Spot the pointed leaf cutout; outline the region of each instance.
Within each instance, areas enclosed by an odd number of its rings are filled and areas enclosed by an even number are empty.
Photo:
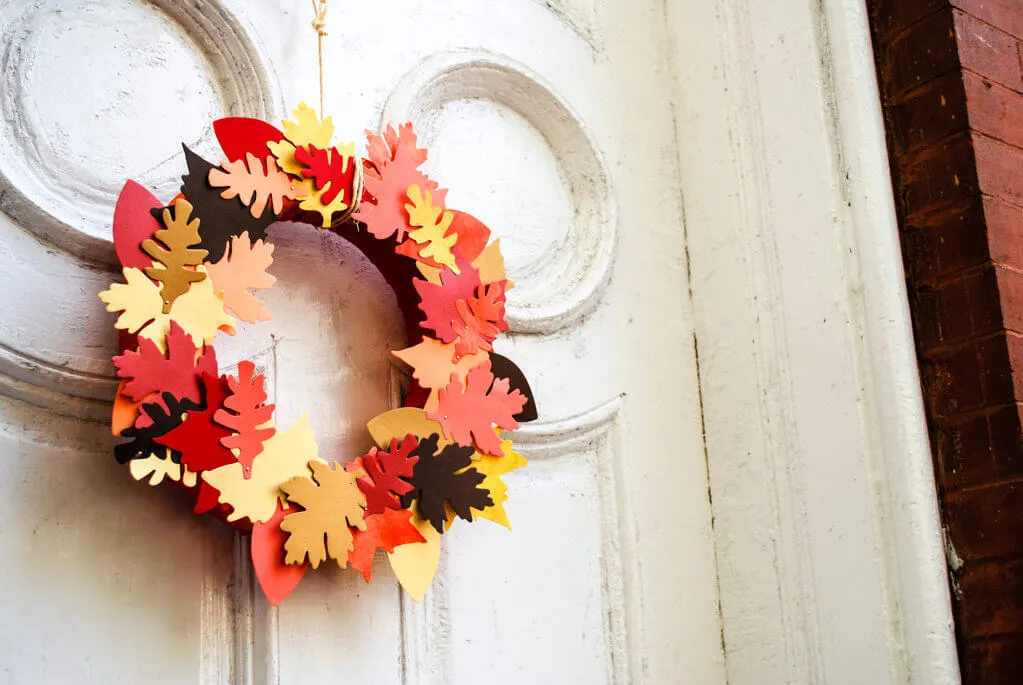
[[[221,193],[221,197],[227,200],[238,198],[244,205],[249,207],[252,217],[259,219],[269,203],[272,209],[273,214],[279,216],[285,208],[284,199],[295,199],[305,193],[296,186],[291,177],[279,170],[273,156],[267,155],[264,160],[249,152],[244,162],[240,160],[234,161],[226,160],[221,163],[221,168],[212,168],[209,173],[208,181],[213,188],[226,188]]]
[[[434,205],[431,191],[420,189],[419,184],[414,184],[409,187],[407,194],[409,202],[405,207],[409,217],[409,236],[420,246],[419,256],[425,259],[431,259],[437,264],[451,268],[456,274],[459,270],[452,249],[458,239],[457,235],[449,232],[453,219],[452,212],[445,212],[441,206]]]
[[[517,422],[522,423],[533,421],[538,418],[538,414],[532,391],[524,374],[518,366],[506,357],[495,352],[491,352],[490,357],[492,373],[495,379],[508,379],[511,391],[517,391],[527,398],[522,410],[513,416]]]
[[[312,479],[296,477],[281,485],[289,500],[301,506],[304,510],[286,515],[280,528],[291,535],[285,545],[287,564],[300,563],[307,558],[314,569],[329,557],[334,559],[342,569],[348,566],[348,554],[353,548],[352,533],[349,526],[365,531],[364,512],[366,498],[356,484],[356,475],[335,464],[331,465],[320,461],[311,461]]]
[[[509,379],[494,379],[491,370],[491,364],[489,360],[469,371],[464,384],[455,377],[450,384],[439,392],[438,409],[428,413],[429,418],[439,421],[443,427],[445,436],[466,447],[474,442],[481,451],[494,455],[501,455],[500,442],[493,431],[494,424],[503,429],[513,430],[519,427],[513,416],[522,410],[527,400],[518,390],[508,393]]]
[[[397,241],[402,242],[409,228],[405,207],[408,200],[407,192],[410,186],[417,185],[421,190],[432,192],[432,201],[442,206],[447,192],[439,189],[436,182],[432,181],[418,168],[426,159],[426,150],[418,148],[415,134],[410,124],[402,124],[397,131],[390,125],[381,137],[368,132],[368,156],[365,166],[365,193],[370,197],[361,201],[355,218],[364,223],[371,234],[380,239],[388,238],[397,232]]]
[[[476,261],[481,259],[491,232],[485,225],[474,217],[458,210],[446,210],[454,216],[447,233],[457,235],[458,239],[454,249],[462,258],[480,268]],[[429,281],[439,284],[439,272],[442,267],[435,260],[423,257],[421,253],[421,247],[410,238],[396,248],[396,252],[417,260],[420,270]]]
[[[414,467],[419,459],[411,454],[418,444],[417,438],[408,433],[403,440],[392,439],[387,452],[374,447],[361,458],[361,465],[367,477],[359,478],[356,483],[366,498],[366,514],[378,514],[387,509],[398,509],[402,507],[399,497],[411,491],[412,487],[408,481],[413,478]]]
[[[280,489],[280,484],[294,477],[310,477],[310,471],[308,465],[310,461],[318,460],[318,449],[309,422],[307,414],[303,414],[287,431],[279,431],[263,444],[263,450],[253,461],[250,477],[245,478],[241,463],[235,463],[202,473],[200,477],[220,492],[220,503],[229,505],[234,509],[228,516],[228,521],[235,521],[247,516],[253,523],[269,521],[273,516],[277,502],[283,500],[285,496]]]
[[[273,517],[265,523],[257,523],[253,525],[250,549],[253,566],[261,588],[272,606],[278,606],[297,586],[308,568],[307,564],[288,564],[284,562],[285,555],[284,546],[288,536],[280,527],[286,513],[278,503]]]
[[[201,408],[189,411],[182,423],[163,435],[156,438],[156,442],[181,453],[181,463],[193,471],[197,472],[215,469],[236,462],[236,458],[230,450],[221,443],[222,439],[231,436],[232,432],[213,420],[214,413],[220,409],[229,392],[229,387],[226,381],[204,370],[200,376],[204,389],[204,402]]]
[[[274,408],[273,404],[265,404],[267,397],[264,388],[264,378],[262,374],[254,376],[255,365],[250,361],[244,360],[238,364],[238,378],[228,376],[227,382],[232,394],[224,399],[224,408],[215,412],[213,417],[215,421],[235,432],[221,439],[221,443],[229,449],[236,450],[236,457],[243,470],[244,477],[249,477],[252,471],[253,459],[263,451],[264,442],[273,436],[276,430],[272,425],[264,425],[271,421]]]
[[[438,533],[443,533],[447,517],[446,506],[450,506],[459,517],[472,522],[472,509],[482,510],[494,504],[488,491],[479,486],[485,476],[471,466],[475,450],[471,447],[462,447],[450,445],[438,450],[438,435],[434,434],[420,440],[414,455],[419,457],[412,480],[413,490],[402,498],[403,505],[408,506],[415,500],[420,516],[431,523]]]
[[[344,149],[332,148],[323,149],[311,144],[295,150],[295,159],[303,166],[302,175],[313,180],[317,191],[322,191],[319,201],[328,206],[341,194],[346,194],[341,200],[347,204],[351,201],[350,197],[355,175],[354,145],[345,146]]]
[[[278,219],[271,212],[265,212],[258,218],[254,218],[249,209],[237,199],[225,200],[220,196],[220,191],[211,187],[208,181],[210,170],[216,167],[183,145],[188,171],[182,178],[181,192],[193,206],[193,215],[200,220],[199,230],[202,248],[208,251],[207,262],[215,262],[221,259],[232,237],[248,231],[251,240],[265,239],[267,227]]]
[[[500,441],[501,456],[479,455],[479,459],[473,461],[472,465],[484,478],[479,487],[489,490],[493,505],[480,509],[473,509],[477,516],[493,521],[511,530],[511,526],[504,507],[504,502],[508,499],[507,492],[507,486],[500,477],[510,472],[527,465],[527,460],[520,454],[514,451],[511,440]]]
[[[134,181],[128,180],[120,192],[114,211],[113,226],[113,240],[115,251],[122,267],[129,268],[144,269],[152,265],[152,259],[142,251],[141,244],[162,227],[160,223],[150,212],[154,209],[159,209],[163,207],[162,203],[145,188]]]
[[[301,176],[303,166],[295,159],[296,147],[311,145],[321,148],[329,147],[334,130],[331,116],[320,121],[315,110],[307,106],[304,102],[300,102],[297,108],[293,111],[294,121],[283,121],[283,126],[287,140],[274,143],[268,143],[268,147],[275,156],[279,167],[286,172],[295,176]]]
[[[381,513],[367,514],[364,518],[366,529],[353,531],[353,547],[348,557],[349,562],[353,568],[362,574],[367,583],[371,580],[373,559],[377,549],[383,549],[392,554],[396,548],[405,544],[426,542],[414,523],[412,511],[408,509],[385,509]]]
[[[278,142],[284,138],[284,134],[275,127],[263,120],[244,117],[226,117],[213,121],[214,132],[226,157],[231,161],[244,159],[249,152],[261,158],[267,154],[268,150],[267,143]]]
[[[268,289],[276,282],[276,278],[265,271],[272,264],[273,244],[259,240],[252,244],[246,231],[231,240],[229,251],[218,262],[206,265],[206,270],[212,282],[214,291],[223,294],[225,307],[231,309],[238,318],[249,323],[270,320],[271,316],[262,302],[250,293],[248,289]]]
[[[201,372],[216,373],[217,365],[215,350],[210,346],[200,355],[190,336],[175,322],[171,322],[170,331],[166,337],[168,352],[166,357],[151,340],[140,338],[138,351],[129,351],[113,358],[119,377],[128,380],[124,387],[125,396],[135,401],[140,401],[159,391],[164,391],[179,399],[188,399],[196,403],[202,400],[202,391],[200,383]]]
[[[143,403],[142,412],[150,419],[145,427],[129,427],[120,435],[131,440],[114,446],[114,454],[117,461],[122,464],[139,459],[144,459],[153,454],[162,455],[166,452],[167,448],[155,442],[155,438],[165,434],[181,423],[183,417],[188,410],[196,408],[198,405],[188,400],[179,400],[169,393],[162,393],[161,402]]]
[[[112,407],[111,426],[112,435],[119,436],[126,429],[134,425],[140,414],[141,402],[133,401],[124,394],[124,387],[128,381],[122,379],[119,384]]]
[[[155,236],[142,242],[142,249],[159,263],[145,269],[146,276],[162,283],[161,293],[164,313],[169,313],[171,305],[175,299],[188,291],[190,284],[205,279],[207,274],[190,267],[198,267],[207,255],[207,250],[192,248],[200,243],[198,228],[200,222],[196,219],[190,219],[192,206],[185,198],[174,201],[173,212],[168,208],[162,209],[162,219],[166,228],[156,231]]]
[[[413,376],[418,382],[420,386],[431,391],[424,407],[427,411],[437,407],[438,390],[449,384],[454,373],[463,382],[468,371],[487,359],[487,352],[480,350],[473,354],[465,355],[454,361],[455,353],[455,343],[445,343],[425,336],[421,342],[414,346],[402,350],[392,351],[392,354],[413,368]]]
[[[165,448],[159,453],[153,453],[146,457],[132,460],[129,465],[130,473],[135,480],[140,481],[148,476],[150,477],[148,484],[152,486],[158,485],[166,478],[175,482],[181,482],[187,487],[194,487],[197,479],[195,473],[183,468],[180,464],[173,461],[170,450]]]

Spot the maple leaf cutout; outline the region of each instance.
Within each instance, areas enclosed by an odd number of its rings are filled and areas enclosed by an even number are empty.
[[[213,416],[223,405],[224,399],[228,396],[229,386],[225,380],[207,372],[203,372],[201,378],[204,389],[204,401],[202,405],[187,412],[184,421],[169,431],[154,440],[160,444],[181,453],[181,463],[196,472],[215,469],[238,461],[233,453],[221,443],[222,439],[232,435],[231,431],[213,420]]]
[[[263,450],[253,461],[249,478],[245,476],[242,465],[236,462],[216,469],[202,472],[201,478],[220,493],[219,502],[233,508],[226,518],[231,522],[247,517],[250,521],[264,523],[272,518],[279,501],[284,505],[285,495],[280,489],[280,484],[295,477],[308,477],[310,473],[308,463],[319,459],[317,445],[308,418],[308,414],[303,414],[289,429],[277,432],[263,443]]]
[[[409,235],[420,247],[419,256],[425,259],[431,259],[438,264],[449,267],[457,274],[459,270],[452,250],[458,239],[457,234],[449,233],[454,214],[433,203],[431,191],[421,189],[417,183],[409,187],[407,194],[410,204],[404,205],[409,217]]]
[[[478,516],[490,520],[511,530],[511,526],[504,507],[504,502],[508,499],[507,488],[501,477],[512,471],[527,465],[527,460],[520,454],[514,451],[512,440],[502,440],[500,444],[501,456],[479,455],[479,459],[473,461],[473,467],[485,477],[480,486],[489,491],[493,502],[491,506],[475,510]]]
[[[455,342],[455,359],[481,350],[490,351],[497,334],[509,329],[505,319],[505,280],[485,285],[481,284],[478,270],[459,257],[460,273],[455,273],[449,269],[442,270],[439,277],[440,284],[414,278],[413,283],[421,299],[419,306],[426,316],[422,326],[436,332],[438,338],[445,343]]]
[[[364,519],[366,526],[365,531],[353,530],[353,546],[347,557],[351,567],[362,574],[366,582],[370,582],[374,555],[377,549],[383,549],[392,554],[396,548],[402,545],[427,541],[412,520],[413,514],[410,509],[398,509],[386,509],[381,513],[365,515]]]
[[[417,140],[411,124],[400,125],[397,131],[390,125],[381,137],[368,132],[368,158],[364,163],[365,175],[364,196],[354,217],[367,225],[367,230],[378,239],[385,239],[397,233],[397,242],[402,242],[409,229],[405,207],[410,186],[417,185],[422,191],[430,191],[435,202],[443,206],[446,190],[440,190],[438,184],[430,179],[418,167],[426,160],[426,150],[417,147]]]
[[[287,173],[301,178],[303,166],[295,157],[297,147],[312,145],[322,148],[327,148],[334,133],[332,118],[328,116],[321,121],[314,109],[307,106],[305,102],[300,102],[297,108],[293,111],[294,121],[284,120],[282,124],[287,139],[276,142],[268,142],[267,146],[275,156],[279,167]]]
[[[251,361],[245,360],[238,364],[238,378],[228,376],[227,382],[232,394],[224,399],[223,408],[215,412],[213,417],[215,421],[228,428],[233,429],[234,433],[221,439],[223,446],[233,450],[246,478],[251,477],[253,461],[263,450],[263,443],[273,436],[276,429],[272,426],[263,426],[271,420],[275,404],[265,404],[267,397],[264,388],[264,375],[254,376],[255,366]]]
[[[279,170],[274,156],[267,156],[265,162],[251,153],[246,153],[246,160],[224,160],[219,168],[210,169],[208,179],[210,186],[217,188],[226,188],[220,193],[223,199],[230,200],[237,197],[243,205],[248,207],[253,218],[261,218],[269,202],[274,215],[279,216],[283,210],[285,198],[295,199],[304,193],[287,174]]]
[[[276,278],[265,271],[272,264],[274,245],[259,239],[253,245],[246,231],[240,235],[232,238],[229,249],[219,261],[206,266],[207,273],[212,282],[215,293],[223,293],[224,307],[231,310],[240,319],[249,323],[270,320],[271,316],[262,302],[250,293],[248,289],[268,289],[275,283]]]
[[[151,339],[139,338],[139,348],[135,351],[128,351],[113,358],[119,377],[127,380],[123,389],[124,395],[135,401],[140,401],[159,391],[164,391],[179,399],[187,399],[197,403],[203,398],[200,382],[202,372],[217,374],[217,361],[214,348],[208,346],[200,356],[192,338],[173,320],[166,338],[167,357]],[[167,408],[161,397],[156,403]]]
[[[401,442],[393,437],[387,452],[374,447],[361,458],[361,466],[368,477],[358,479],[357,484],[366,497],[366,514],[378,514],[388,509],[400,509],[401,505],[399,497],[409,492],[413,488],[406,480],[412,478],[418,458],[409,454],[418,446],[418,439],[409,433]]]
[[[402,503],[407,509],[414,501],[418,503],[418,514],[431,524],[438,533],[444,533],[448,505],[461,518],[472,522],[472,511],[486,509],[494,504],[489,492],[479,486],[486,477],[471,466],[474,448],[448,445],[438,452],[439,435],[433,434],[420,440],[414,454],[419,457],[412,480],[413,489],[402,498]]]
[[[350,197],[355,176],[354,145],[346,145],[342,149],[334,148],[321,149],[312,144],[295,150],[295,158],[303,166],[302,175],[313,180],[316,189],[322,192],[319,199],[326,206],[331,205],[339,194],[345,194],[342,199],[346,205],[352,201]]]
[[[475,442],[481,451],[495,456],[502,455],[500,441],[493,430],[494,424],[502,429],[515,430],[519,425],[513,416],[521,411],[528,399],[517,389],[509,393],[509,379],[495,379],[491,371],[491,361],[487,361],[469,371],[464,383],[453,375],[451,382],[439,391],[438,407],[427,413],[428,417],[441,423],[446,438],[454,440],[461,446],[467,446]]]
[[[205,279],[207,274],[189,267],[198,267],[209,252],[204,249],[196,249],[191,246],[200,244],[199,227],[199,219],[189,221],[193,207],[185,198],[178,198],[173,205],[173,214],[170,207],[162,209],[162,218],[165,228],[154,232],[154,238],[148,238],[142,242],[142,249],[160,264],[145,268],[145,274],[151,278],[162,283],[163,312],[168,313],[174,300],[188,291],[190,284]]]
[[[290,501],[305,509],[285,516],[280,528],[290,534],[285,546],[287,564],[301,563],[307,558],[314,569],[328,557],[335,559],[339,567],[344,568],[348,565],[348,554],[353,548],[353,536],[349,526],[365,531],[364,511],[366,498],[356,483],[356,475],[335,464],[331,465],[321,461],[313,461],[308,464],[312,472],[312,480],[301,477],[293,478],[280,486]]]
[[[424,408],[428,410],[436,408],[437,391],[449,383],[453,374],[457,374],[458,378],[464,379],[469,370],[480,364],[488,358],[487,353],[481,350],[475,353],[462,356],[455,361],[455,343],[444,343],[433,338],[425,337],[417,345],[401,350],[392,351],[392,354],[412,367],[414,377],[420,386],[431,391]]]
[[[121,312],[114,325],[118,329],[125,330],[134,334],[162,313],[164,302],[158,287],[139,269],[132,267],[122,269],[126,284],[113,283],[107,290],[100,293],[99,297],[106,306],[108,312]]]

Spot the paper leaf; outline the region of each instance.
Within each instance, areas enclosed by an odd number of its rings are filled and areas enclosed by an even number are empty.
[[[401,545],[388,555],[388,560],[395,575],[403,589],[417,602],[422,600],[431,584],[438,568],[441,545],[441,534],[428,522],[413,516],[413,522],[426,542]]]
[[[468,214],[455,210],[446,210],[454,216],[447,233],[457,235],[457,242],[454,249],[462,258],[469,262],[479,259],[486,246],[490,236],[490,230],[480,221]],[[435,260],[421,256],[421,246],[410,238],[396,248],[396,252],[417,260],[420,270],[429,281],[439,283],[439,272],[442,267]]]
[[[413,407],[405,407],[388,411],[373,418],[367,424],[367,428],[372,438],[379,448],[386,449],[394,438],[402,439],[410,433],[420,439],[433,434],[442,434],[441,424],[427,417],[426,411]],[[443,438],[437,442],[440,448],[453,443]]]
[[[290,174],[300,177],[303,166],[295,158],[296,148],[311,145],[321,148],[328,148],[334,131],[331,116],[321,121],[314,110],[301,101],[297,109],[293,110],[294,121],[284,121],[283,125],[287,139],[274,143],[268,143],[268,147],[275,156],[280,168]]]
[[[344,568],[348,565],[348,554],[353,548],[352,533],[349,526],[365,531],[364,512],[366,498],[356,484],[356,476],[336,464],[332,465],[316,460],[309,463],[313,478],[295,477],[280,486],[290,500],[305,510],[286,515],[280,528],[291,535],[285,545],[287,563],[301,563],[306,557],[314,569],[329,557],[335,559],[339,567]]]
[[[485,477],[479,486],[489,491],[493,504],[485,508],[473,510],[478,517],[487,519],[499,524],[511,530],[511,526],[504,508],[504,502],[508,499],[507,488],[501,477],[512,471],[527,465],[527,460],[520,454],[514,451],[511,440],[500,441],[501,456],[479,455],[478,459],[473,461],[472,466]]]
[[[137,268],[127,266],[123,271],[126,284],[113,284],[106,290],[99,294],[99,298],[105,303],[108,312],[122,312],[115,323],[115,328],[136,333],[148,323],[162,315],[164,302],[158,286]]]
[[[200,402],[202,395],[199,375],[203,372],[217,373],[216,351],[210,346],[200,356],[192,339],[177,323],[172,321],[166,340],[168,352],[166,357],[152,340],[140,338],[138,351],[128,351],[113,358],[119,377],[128,380],[124,387],[125,395],[135,401],[139,401],[158,391],[165,391],[177,398]]]
[[[402,504],[407,507],[415,500],[420,517],[431,523],[438,533],[442,533],[447,519],[446,506],[450,506],[459,517],[472,522],[472,509],[482,510],[495,504],[488,491],[479,487],[485,477],[471,466],[475,450],[471,447],[461,447],[453,445],[438,448],[438,434],[420,439],[414,454],[419,458],[412,480],[413,490],[402,497]]]
[[[206,274],[193,268],[201,264],[207,254],[206,250],[192,248],[201,242],[198,231],[199,223],[197,219],[190,219],[192,206],[187,200],[180,198],[174,202],[173,213],[169,207],[162,210],[162,219],[166,228],[155,232],[154,237],[143,241],[142,249],[159,263],[145,269],[146,275],[163,284],[160,292],[163,299],[163,312],[169,313],[171,305],[176,298],[188,291],[190,284],[205,279]]]
[[[278,218],[271,213],[266,211],[258,218],[254,218],[249,209],[237,199],[224,200],[218,190],[209,185],[209,172],[216,167],[183,145],[188,171],[182,178],[181,192],[193,207],[193,215],[200,220],[201,247],[208,251],[207,262],[215,262],[221,259],[232,237],[248,231],[251,240],[265,239],[267,227]]]
[[[434,202],[442,205],[447,191],[439,190],[437,183],[431,180],[418,168],[426,158],[426,151],[417,147],[416,136],[410,124],[402,124],[397,131],[390,125],[381,137],[368,133],[368,158],[365,165],[365,196],[354,217],[364,223],[371,234],[380,239],[385,239],[397,233],[397,241],[402,242],[409,228],[405,208],[408,199],[407,193],[410,186],[417,185],[424,191],[430,191]]]
[[[268,150],[267,143],[281,141],[285,135],[275,127],[260,119],[241,117],[226,117],[213,121],[214,132],[226,157],[232,161],[244,159],[249,152],[261,158],[265,156]]]
[[[152,454],[162,455],[167,448],[155,442],[156,438],[165,434],[180,424],[186,412],[191,409],[196,409],[198,405],[188,400],[179,400],[169,393],[163,393],[159,402],[143,403],[142,411],[149,419],[143,427],[135,426],[125,429],[120,436],[130,440],[114,446],[114,455],[118,462],[123,464],[133,460],[146,458]]]
[[[506,280],[506,270],[503,255],[500,248],[500,238],[486,246],[484,250],[471,262],[478,271],[481,284],[488,284]],[[460,235],[459,248],[463,245]]]
[[[196,483],[196,474],[184,469],[180,464],[173,461],[170,450],[165,448],[159,453],[153,453],[146,457],[132,460],[129,465],[130,473],[135,480],[140,481],[149,476],[149,486],[157,486],[166,478],[175,482],[181,482],[188,487],[194,487]]]
[[[272,264],[273,244],[259,240],[252,244],[246,231],[231,240],[230,250],[218,262],[205,266],[212,283],[214,291],[223,294],[225,308],[231,309],[238,318],[249,323],[270,320],[271,316],[262,302],[250,293],[248,289],[266,289],[271,287],[277,279],[265,271]]]
[[[201,378],[204,389],[204,404],[199,408],[188,412],[184,422],[156,439],[158,443],[181,453],[181,462],[191,470],[196,472],[215,469],[238,461],[233,453],[220,441],[233,433],[213,420],[213,414],[221,408],[229,390],[227,382],[207,372],[203,372]]]
[[[412,511],[408,509],[385,509],[381,513],[367,514],[364,518],[366,529],[353,531],[353,547],[348,557],[349,562],[353,568],[362,574],[367,583],[371,580],[373,559],[377,549],[383,549],[392,554],[396,548],[402,545],[414,543],[421,543],[426,541],[414,523]]]
[[[459,270],[452,249],[458,239],[457,235],[449,232],[453,218],[453,213],[444,211],[443,207],[433,204],[431,191],[420,189],[419,184],[414,184],[409,187],[407,194],[409,202],[405,207],[409,217],[409,237],[420,246],[419,253],[420,257],[433,260],[437,264],[451,268],[456,274]]]
[[[448,386],[440,390],[437,409],[428,413],[429,418],[439,421],[443,427],[445,436],[466,447],[474,442],[481,451],[494,455],[501,455],[500,442],[493,431],[494,424],[503,429],[513,430],[519,427],[513,416],[521,411],[527,400],[517,389],[509,394],[509,379],[494,379],[491,370],[491,364],[489,360],[469,371],[464,384],[455,377]]]
[[[225,312],[223,296],[214,293],[212,282],[209,278],[193,284],[188,292],[176,299],[171,308],[170,314],[158,318],[139,332],[139,336],[153,339],[162,349],[164,339],[172,320],[176,322],[198,342],[208,345],[214,341],[217,331],[222,330],[233,335],[236,321]],[[199,270],[204,271],[206,266],[199,266]]]
[[[418,381],[419,385],[432,391],[424,408],[428,410],[436,408],[438,390],[449,384],[453,373],[463,382],[468,371],[487,359],[487,352],[480,350],[473,354],[462,356],[455,361],[455,343],[445,343],[425,336],[421,342],[414,346],[402,350],[392,351],[393,355],[399,358],[413,368],[413,377]]]
[[[228,449],[235,450],[237,461],[242,465],[244,477],[250,477],[253,461],[263,450],[264,442],[273,436],[276,430],[272,425],[266,426],[271,420],[274,408],[273,404],[265,404],[267,397],[264,388],[264,375],[254,376],[255,365],[250,361],[244,360],[238,364],[238,378],[228,376],[227,382],[232,393],[224,399],[224,407],[214,413],[213,420],[235,432],[222,438],[221,443]]]
[[[321,149],[314,145],[309,145],[295,150],[295,159],[304,167],[301,172],[304,177],[313,179],[316,191],[321,191],[320,201],[327,206],[331,205],[339,195],[343,195],[342,200],[346,205],[351,202],[351,192],[355,176],[354,145],[347,145],[343,149],[333,148]]]
[[[348,204],[344,201],[345,195],[340,193],[329,203],[323,198],[330,193],[330,186],[323,190],[316,190],[313,181],[309,178],[299,183],[304,190],[305,194],[299,205],[302,210],[319,213],[321,217],[321,228],[328,228],[332,225],[334,215],[343,212],[348,209]]]
[[[151,215],[151,210],[162,208],[162,203],[144,187],[134,181],[128,180],[123,187],[115,205],[112,234],[115,251],[122,267],[129,268],[144,269],[152,265],[152,259],[142,251],[141,244],[161,228],[161,224]]]
[[[518,366],[506,357],[495,352],[491,352],[490,357],[492,373],[495,379],[508,379],[511,391],[517,391],[527,398],[521,411],[514,416],[515,420],[522,424],[538,419],[538,414],[533,393],[524,374]]]
[[[361,464],[367,477],[357,479],[358,486],[366,498],[366,514],[378,514],[387,509],[401,509],[399,497],[411,491],[412,487],[407,481],[412,478],[418,458],[410,455],[418,444],[417,438],[408,433],[402,441],[393,438],[387,451],[374,447],[361,458]]]
[[[460,261],[460,274],[445,268],[440,275],[441,285],[414,278],[413,283],[421,299],[418,307],[427,315],[421,326],[435,331],[439,339],[446,343],[455,342],[455,356],[473,354],[480,350],[491,351],[493,341],[499,333],[509,329],[505,319],[505,304],[504,281],[485,285],[480,284],[478,271],[464,261]]]
[[[308,568],[307,564],[288,564],[284,562],[284,546],[288,536],[280,527],[286,513],[278,503],[273,517],[265,523],[254,523],[252,530],[250,549],[251,557],[256,576],[263,591],[272,606],[278,606],[297,586]]]
[[[250,477],[246,478],[241,463],[235,463],[202,473],[200,477],[220,492],[220,503],[232,506],[232,511],[228,516],[228,521],[234,521],[246,517],[253,522],[267,522],[273,516],[277,502],[282,501],[285,496],[280,489],[280,484],[294,477],[308,477],[310,473],[308,463],[318,459],[318,449],[309,422],[307,414],[303,414],[287,431],[279,431],[263,444],[263,450],[253,461]]]
[[[134,425],[140,414],[141,402],[133,401],[124,394],[124,387],[127,381],[122,379],[119,384],[112,407],[111,426],[112,435],[117,436],[121,434],[124,430]]]
[[[290,177],[279,169],[273,156],[266,155],[265,161],[249,152],[244,161],[240,160],[235,161],[225,160],[219,168],[213,168],[209,171],[208,182],[213,188],[226,188],[221,193],[221,197],[227,200],[238,198],[242,204],[249,207],[252,218],[260,218],[269,203],[273,214],[279,216],[285,208],[285,199],[294,199],[305,192],[298,188]]]

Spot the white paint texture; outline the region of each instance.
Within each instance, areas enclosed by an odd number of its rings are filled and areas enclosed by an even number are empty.
[[[351,573],[313,572],[280,610],[267,609],[247,567],[246,545],[214,521],[194,517],[174,491],[148,492],[112,461],[104,427],[115,382],[109,360],[114,344],[112,320],[95,297],[114,276],[108,224],[121,177],[136,177],[169,197],[184,164],[176,143],[182,138],[210,157],[217,153],[207,122],[228,112],[279,119],[286,103],[318,100],[315,48],[306,3],[287,0],[160,1],[11,0],[0,3],[4,66],[0,84],[0,399],[6,516],[0,517],[0,552],[8,559],[0,583],[29,625],[7,627],[0,644],[4,682],[241,683],[679,682],[724,683],[725,673],[684,243],[663,9],[655,0],[542,2],[455,0],[332,4],[326,49],[327,103],[339,131],[354,139],[389,115],[414,118],[435,150],[430,167],[450,190],[449,203],[480,215],[501,239],[517,288],[510,293],[511,332],[499,345],[530,377],[543,417],[520,436],[533,468],[509,478],[514,535],[487,522],[450,531],[436,585],[422,605],[404,599],[382,558],[369,587]],[[368,443],[363,422],[394,403],[398,375],[386,351],[403,343],[397,309],[380,276],[346,244],[307,226],[275,226],[277,284],[266,300],[276,319],[217,343],[223,367],[251,357],[268,375],[282,426],[308,409],[324,457],[348,460]]]

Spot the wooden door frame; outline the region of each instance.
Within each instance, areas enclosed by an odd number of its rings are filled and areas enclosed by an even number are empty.
[[[729,683],[893,682],[930,684],[959,682],[943,544],[911,326],[866,9],[863,0],[774,0],[715,0],[699,3],[666,3],[673,66],[680,191],[683,199],[720,585],[724,643]]]

